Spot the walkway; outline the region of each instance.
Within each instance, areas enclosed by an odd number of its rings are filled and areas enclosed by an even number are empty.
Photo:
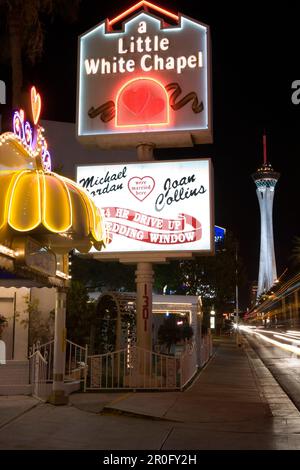
[[[0,449],[10,448],[37,449],[162,449],[166,450],[185,449],[300,449],[300,414],[260,360],[247,344],[241,349],[236,346],[232,338],[218,340],[215,356],[200,374],[195,384],[187,392],[165,393],[89,394],[75,394],[71,396],[71,406],[55,408],[51,405],[39,405],[9,424],[0,429]]]

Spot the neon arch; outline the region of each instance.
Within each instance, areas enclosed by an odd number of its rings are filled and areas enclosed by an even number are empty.
[[[136,4],[112,19],[107,21],[110,27],[119,22],[128,16],[132,14],[140,8],[142,8],[142,7],[147,11],[149,8],[170,18],[174,21],[178,22],[179,20],[179,16],[150,2],[145,0],[142,0]]]

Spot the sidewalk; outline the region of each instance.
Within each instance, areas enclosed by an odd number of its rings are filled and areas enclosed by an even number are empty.
[[[205,449],[256,449],[300,449],[300,414],[252,349],[246,343],[243,348],[238,348],[232,338],[221,338],[216,344],[216,353],[205,369],[201,371],[195,383],[186,392],[164,393],[121,393],[113,394],[105,393],[73,394],[70,398],[70,406],[62,407],[54,407],[48,404],[39,405],[0,429],[0,449],[117,449],[145,449],[150,450]]]
[[[21,416],[36,406],[40,403],[40,401],[30,396],[0,396],[0,429],[4,426],[15,419]]]

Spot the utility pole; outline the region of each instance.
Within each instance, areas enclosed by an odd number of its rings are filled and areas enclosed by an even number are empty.
[[[235,253],[235,261],[236,265],[235,274],[235,280],[236,284],[235,289],[235,300],[236,320],[236,342],[237,346],[241,347],[241,339],[239,329],[239,298],[238,279],[238,242],[236,242]]]

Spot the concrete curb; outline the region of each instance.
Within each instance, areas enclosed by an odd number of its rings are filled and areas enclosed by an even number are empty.
[[[99,413],[102,415],[114,415],[132,417],[142,419],[147,419],[155,421],[173,422],[176,423],[184,423],[184,421],[166,418],[162,416],[157,416],[144,413],[127,411],[107,406],[103,408],[102,412]]]

